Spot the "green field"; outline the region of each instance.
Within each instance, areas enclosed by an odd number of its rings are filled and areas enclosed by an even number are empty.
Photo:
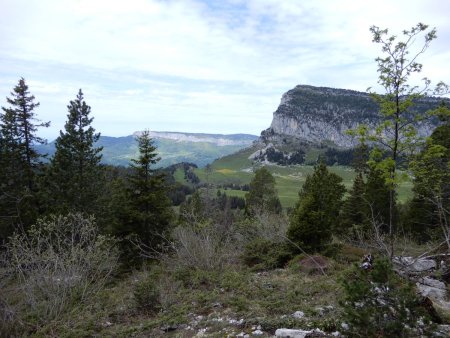
[[[226,156],[215,161],[211,165],[212,170],[208,175],[204,169],[195,169],[194,171],[202,182],[208,182],[217,186],[231,183],[243,185],[249,183],[253,177],[253,171],[262,165],[253,163],[247,158],[258,149],[252,148],[248,148],[231,155]],[[298,199],[298,193],[306,179],[307,175],[313,172],[314,167],[309,165],[277,166],[279,165],[265,165],[274,176],[276,181],[276,187],[283,207],[293,207]],[[351,168],[343,166],[330,166],[329,170],[343,178],[343,182],[347,189],[351,188],[355,174]],[[399,201],[404,202],[411,196],[412,182],[406,181],[400,185],[399,192]],[[226,190],[227,195],[243,197],[246,193],[238,190]],[[182,171],[176,172],[175,176],[178,181],[183,182],[184,178]]]

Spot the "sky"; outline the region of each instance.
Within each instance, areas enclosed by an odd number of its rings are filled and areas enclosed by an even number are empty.
[[[30,91],[41,105],[35,111],[39,119],[51,122],[51,127],[39,130],[39,135],[51,140],[57,137],[67,117],[67,106],[81,87],[87,104],[92,107],[93,126],[105,136],[125,136],[140,130],[220,133],[224,134],[245,133],[258,135],[269,126],[282,94],[299,84],[359,90],[364,91],[369,87],[377,89],[377,68],[374,59],[381,54],[380,46],[373,43],[369,29],[373,24],[398,35],[420,22],[436,27],[438,37],[419,60],[423,65],[422,77],[427,76],[435,83],[441,80],[450,84],[450,0],[365,0],[127,0],[0,0],[0,106],[7,106],[6,98],[21,77],[25,78]]]

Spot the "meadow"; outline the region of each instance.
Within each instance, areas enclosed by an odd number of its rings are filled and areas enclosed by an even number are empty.
[[[240,185],[249,184],[253,177],[253,172],[263,164],[253,162],[249,157],[255,150],[255,148],[248,148],[231,155],[225,156],[214,161],[211,165],[211,171],[207,172],[204,168],[198,168],[194,170],[201,182],[211,184],[218,187],[228,184],[236,184]],[[271,165],[266,165],[266,167],[272,174],[275,178],[277,191],[282,205],[285,208],[294,207],[298,199],[298,193],[301,189],[308,175],[312,173],[314,169],[314,165],[293,165],[289,166]],[[328,167],[330,171],[340,176],[347,190],[351,190],[355,173],[353,169],[346,166],[335,165]],[[407,201],[412,195],[412,183],[410,179],[405,179],[400,185],[398,199],[402,203]],[[225,193],[229,196],[245,197],[245,191],[232,189],[226,189]],[[182,183],[186,183],[182,170],[179,168],[175,175],[176,180]]]

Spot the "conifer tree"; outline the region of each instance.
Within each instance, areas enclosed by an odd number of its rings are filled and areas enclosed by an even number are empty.
[[[132,160],[131,167],[132,172],[128,179],[129,185],[127,194],[129,201],[129,222],[126,228],[119,230],[122,237],[132,234],[137,235],[139,241],[149,248],[155,248],[162,240],[162,236],[168,229],[171,222],[172,214],[170,201],[166,193],[164,183],[164,175],[156,172],[153,167],[160,159],[156,153],[156,149],[150,136],[148,131],[144,131],[141,135],[137,137],[139,152],[139,157]]]
[[[34,145],[39,144],[45,144],[45,140],[37,136],[37,130],[41,127],[49,127],[49,122],[43,123],[36,118],[35,110],[39,105],[29,91],[24,79],[22,77],[11,93],[11,97],[7,98],[7,102],[11,107],[2,107],[0,114],[0,226],[0,237],[9,235],[14,225],[20,223],[26,226],[30,224],[35,220],[38,210],[36,195],[37,189],[37,175],[41,168],[41,155],[35,150]]]
[[[68,113],[64,131],[60,131],[60,134],[55,143],[56,151],[51,161],[51,166],[49,178],[54,205],[50,207],[52,211],[65,212],[70,211],[93,212],[98,196],[99,189],[102,179],[102,169],[100,165],[102,147],[94,147],[100,136],[100,133],[95,133],[95,129],[92,126],[93,119],[90,115],[91,111],[91,107],[86,104],[80,88],[77,98],[68,105]]]
[[[246,201],[246,209],[248,214],[253,215],[258,212],[280,213],[282,210],[281,204],[278,198],[275,186],[275,180],[271,173],[264,167],[263,167],[255,171],[255,175],[250,184],[249,192],[245,195]]]
[[[418,233],[425,233],[430,228],[439,228],[450,250],[450,113],[447,109],[447,116],[444,120],[446,123],[436,128],[431,136],[422,152],[415,157],[411,164],[411,168],[414,174],[414,194],[413,205],[422,212],[418,214],[415,209],[411,210],[410,216],[416,216],[409,220],[415,225]]]
[[[367,229],[368,215],[369,214],[366,196],[366,184],[364,181],[363,174],[359,171],[354,180],[353,185],[346,200],[344,202],[342,208],[342,213],[340,219],[340,227],[337,232],[343,234],[354,236],[358,234],[356,232],[362,233]]]
[[[342,202],[342,198],[345,192],[345,188],[340,177],[333,173],[329,172],[323,161],[319,165],[315,166],[313,174],[307,176],[306,180],[299,194],[299,200],[295,209],[291,216],[290,223],[287,234],[288,238],[293,242],[300,246],[304,251],[314,252],[323,250],[331,240],[333,232],[339,223],[338,221]]]

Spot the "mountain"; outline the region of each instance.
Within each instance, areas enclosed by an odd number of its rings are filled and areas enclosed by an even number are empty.
[[[338,147],[349,148],[353,146],[354,142],[345,132],[349,129],[355,128],[358,124],[364,123],[373,126],[379,121],[379,107],[367,93],[350,90],[308,86],[309,85],[299,85],[284,94],[277,109],[273,114],[273,119],[270,127],[261,133],[261,140],[266,144],[271,143],[280,145],[288,139],[318,144],[325,142]],[[444,100],[450,104],[450,99],[445,99],[433,97],[427,97],[418,100],[413,108],[419,112],[424,112],[437,106]],[[429,135],[436,125],[437,120],[429,120],[418,123],[419,135]]]
[[[199,166],[203,166],[223,156],[234,153],[241,149],[251,145],[258,137],[254,135],[244,134],[234,134],[230,135],[195,133],[169,132],[159,132],[151,131],[150,135],[153,139],[156,146],[158,154],[161,158],[158,167],[165,167],[176,163],[185,162],[193,163]],[[103,146],[102,156],[103,154],[102,162],[107,164],[128,166],[131,159],[138,157],[138,150],[137,143],[135,139],[141,132],[137,131],[132,135],[120,137],[101,136],[96,145]],[[54,141],[46,145],[37,146],[37,150],[41,153],[47,153],[50,157],[55,151],[55,144]]]

